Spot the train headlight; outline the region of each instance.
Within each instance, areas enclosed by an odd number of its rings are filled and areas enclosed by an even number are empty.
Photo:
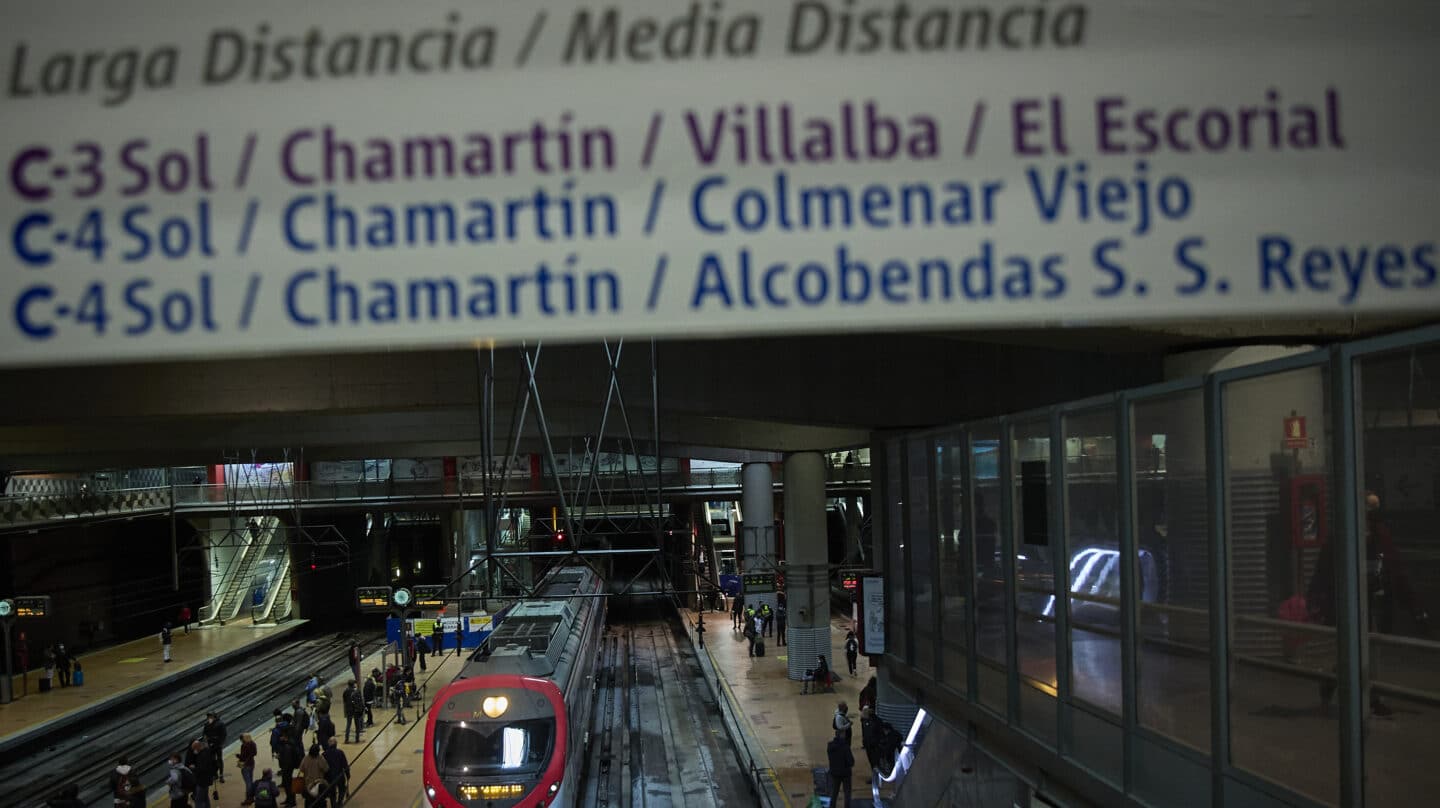
[[[561,784],[558,781],[551,784],[549,788],[549,793],[553,794],[557,792]]]
[[[426,793],[429,799],[434,800],[436,796],[436,789],[432,786],[426,786]]]
[[[493,719],[498,719],[508,710],[509,700],[507,696],[492,696],[485,698],[482,704],[482,709],[485,715]]]

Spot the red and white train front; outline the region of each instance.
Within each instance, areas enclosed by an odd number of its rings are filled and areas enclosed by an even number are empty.
[[[426,808],[544,808],[566,804],[563,783],[570,730],[562,694],[550,679],[519,675],[485,675],[454,682],[439,693],[427,719],[424,790]]]

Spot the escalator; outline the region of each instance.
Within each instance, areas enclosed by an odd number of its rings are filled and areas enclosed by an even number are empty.
[[[223,624],[236,619],[248,602],[247,598],[253,590],[252,584],[257,572],[264,565],[280,521],[275,517],[263,517],[258,520],[259,530],[253,535],[247,530],[245,536],[246,544],[242,547],[230,573],[222,582],[221,591],[207,615],[202,612],[202,624],[217,623]]]

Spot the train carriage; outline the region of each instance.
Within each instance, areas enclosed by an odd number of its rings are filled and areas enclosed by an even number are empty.
[[[428,808],[543,808],[575,805],[589,722],[596,661],[605,621],[606,600],[602,595],[603,581],[589,568],[577,567],[558,570],[535,599],[520,602],[450,684],[438,694],[427,716],[423,773],[425,804]]]

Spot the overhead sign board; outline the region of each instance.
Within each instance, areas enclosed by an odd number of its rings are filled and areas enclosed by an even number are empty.
[[[357,608],[363,611],[389,611],[392,591],[391,587],[359,587],[356,591]]]
[[[776,575],[772,573],[745,573],[743,577],[743,586],[746,593],[755,593],[772,592],[776,590]]]
[[[1440,209],[1440,83],[1394,79],[1432,74],[1440,4],[1418,0],[1309,4],[1303,13],[1278,12],[1266,3],[1019,2],[921,3],[735,0],[715,5],[664,1],[405,4],[260,0],[231,7],[221,20],[201,3],[55,1],[17,5],[0,34],[0,167],[0,364],[91,362],[281,351],[471,344],[475,341],[886,329],[1435,311],[1440,299],[1434,210]]]
[[[417,585],[412,588],[413,599],[412,604],[414,608],[425,609],[440,609],[444,607],[446,602],[445,596],[447,588],[445,585]]]
[[[51,596],[18,596],[13,599],[15,616],[19,618],[45,618],[51,613]]]

